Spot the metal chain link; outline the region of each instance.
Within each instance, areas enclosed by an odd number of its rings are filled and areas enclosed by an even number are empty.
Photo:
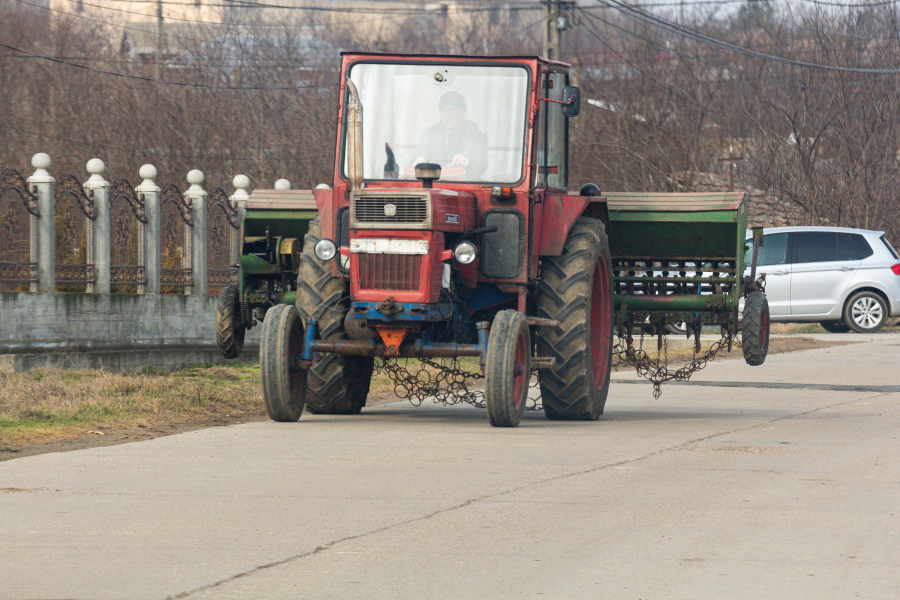
[[[419,359],[422,363],[414,372],[408,369],[410,359],[405,359],[402,365],[398,359],[378,358],[375,363],[374,375],[387,375],[394,385],[394,394],[398,397],[407,400],[414,406],[419,406],[430,398],[433,403],[447,406],[464,403],[480,408],[485,408],[484,389],[470,389],[467,381],[484,379],[483,373],[462,370],[457,359]],[[696,372],[701,370],[721,353],[741,346],[735,332],[723,331],[721,338],[715,342],[703,353],[695,353],[691,362],[677,369],[670,369],[668,364],[666,336],[663,336],[662,347],[654,359],[643,349],[644,333],[640,335],[639,345],[635,349],[633,336],[621,337],[613,349],[613,371],[625,365],[635,366],[638,375],[649,380],[653,385],[653,395],[655,400],[661,396],[661,384],[667,381],[687,381]],[[537,397],[528,399],[526,410],[543,410],[539,392]],[[539,389],[537,371],[533,369],[529,388]],[[429,371],[426,366],[437,372]]]
[[[653,397],[657,400],[661,395],[661,384],[667,381],[687,381],[694,373],[703,369],[709,361],[714,360],[722,351],[730,351],[732,347],[740,347],[740,343],[735,332],[723,330],[721,339],[713,343],[706,352],[699,354],[695,351],[693,358],[689,363],[677,369],[669,369],[667,353],[667,336],[663,335],[662,346],[654,360],[643,348],[644,336],[642,331],[638,348],[634,347],[632,335],[623,338],[620,334],[617,342],[613,349],[613,370],[619,370],[620,365],[630,365],[635,367],[638,375],[649,380],[653,385]]]
[[[481,372],[472,372],[461,369],[458,359],[445,359],[433,360],[426,358],[419,359],[422,363],[414,372],[408,369],[410,359],[405,359],[402,365],[397,359],[378,358],[375,363],[374,375],[387,375],[394,385],[394,393],[397,397],[407,400],[414,406],[419,406],[430,398],[433,403],[447,406],[462,403],[466,403],[478,408],[485,408],[484,389],[469,389],[467,381],[485,379]],[[539,394],[536,398],[529,398],[525,410],[542,410],[541,398]],[[534,370],[528,387],[539,389],[536,373]],[[430,367],[438,372],[430,371],[424,367]]]

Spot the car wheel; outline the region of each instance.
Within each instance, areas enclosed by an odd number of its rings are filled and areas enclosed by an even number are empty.
[[[861,291],[851,296],[845,307],[844,314],[844,322],[854,331],[861,333],[870,333],[880,330],[884,325],[887,319],[887,309],[884,301],[878,294],[868,291]]]

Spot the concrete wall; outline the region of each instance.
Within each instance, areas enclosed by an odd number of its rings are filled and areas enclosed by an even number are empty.
[[[145,368],[172,369],[191,364],[224,363],[225,359],[218,353],[214,331],[216,298],[211,296],[143,294],[88,294],[0,292],[0,371],[18,371],[50,366],[79,369],[102,368],[114,371],[125,371]],[[261,326],[248,333],[242,359],[256,359],[258,355],[258,336]]]

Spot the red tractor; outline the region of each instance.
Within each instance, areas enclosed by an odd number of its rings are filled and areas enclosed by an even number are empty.
[[[314,190],[319,215],[305,237],[297,281],[296,306],[281,303],[269,309],[263,322],[261,360],[265,401],[269,416],[276,421],[297,421],[305,407],[316,413],[355,414],[365,405],[375,358],[479,357],[485,380],[485,405],[492,426],[516,427],[525,409],[532,370],[537,368],[545,416],[562,420],[596,420],[603,411],[610,383],[613,322],[612,268],[606,229],[610,221],[605,203],[589,185],[577,195],[568,193],[568,119],[579,114],[580,90],[569,85],[569,65],[533,57],[485,58],[347,53],[342,59],[337,145],[333,188]]]
[[[628,295],[635,270],[653,276],[653,269],[634,262],[623,263],[621,307],[614,310],[614,272],[609,240],[610,212],[596,185],[586,184],[577,195],[568,191],[568,122],[580,111],[580,91],[569,84],[569,65],[533,57],[488,58],[348,53],[342,59],[337,145],[333,185],[314,190],[319,218],[310,223],[299,260],[295,304],[275,304],[265,314],[260,352],[265,401],[269,416],[276,421],[297,421],[305,407],[314,413],[356,414],[365,404],[376,359],[478,357],[485,380],[484,400],[491,425],[513,428],[525,411],[532,369],[537,371],[545,417],[560,420],[597,420],[603,411],[609,389],[614,330],[641,324],[658,330],[677,317],[700,328],[702,316],[692,308],[700,300],[708,310],[702,324],[720,324],[724,331],[736,332],[746,216],[740,198],[721,206],[728,229],[722,229],[730,259],[713,263],[717,278],[658,275],[648,290],[681,294],[660,298]],[[623,199],[624,215],[632,215],[641,228],[643,204]],[[719,297],[700,296],[711,282],[727,291]],[[684,265],[673,270],[701,270],[701,261]]]

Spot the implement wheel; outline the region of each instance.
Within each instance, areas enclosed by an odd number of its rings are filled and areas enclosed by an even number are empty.
[[[531,343],[528,325],[523,314],[512,310],[503,310],[497,314],[492,323],[488,340],[485,371],[485,402],[490,423],[495,427],[514,427],[518,425],[526,407],[531,369]]]
[[[541,280],[539,284],[538,316],[559,321],[560,327],[539,327],[536,334],[537,349],[544,356],[552,356],[555,360],[552,368],[538,371],[545,417],[557,420],[596,420],[602,414],[609,390],[613,340],[613,313],[612,270],[608,239],[602,221],[582,216],[575,223],[568,236],[561,257],[542,257]]]
[[[241,312],[240,291],[236,286],[228,286],[222,290],[218,298],[215,324],[217,345],[222,355],[228,359],[238,358],[241,353],[245,336],[245,329]]]
[[[758,366],[763,364],[767,355],[769,344],[769,309],[767,299],[764,293],[756,291],[747,295],[744,306],[743,315],[741,320],[742,348],[746,364],[753,366]]]
[[[310,221],[304,242],[298,271],[296,307],[305,324],[311,316],[316,318],[319,328],[319,338],[323,340],[345,339],[344,318],[349,308],[349,289],[344,279],[332,277],[332,263],[320,261],[315,255],[313,250],[320,237],[319,220]],[[312,413],[325,414],[359,414],[366,401],[374,366],[374,358],[342,355],[331,353],[314,353],[309,373],[307,409]]]
[[[307,371],[297,367],[296,363],[302,349],[304,327],[294,306],[280,304],[269,309],[266,313],[261,332],[260,358],[263,392],[267,414],[272,420],[280,422],[294,422],[300,418],[306,401],[307,389]]]

